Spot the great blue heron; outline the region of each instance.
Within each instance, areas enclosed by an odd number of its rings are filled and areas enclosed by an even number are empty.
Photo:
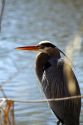
[[[42,86],[43,90],[45,94],[48,99],[57,98],[68,97],[81,95],[80,93],[80,89],[78,83],[78,82],[74,73],[72,70],[71,66],[63,59],[61,57],[61,53],[65,55],[62,51],[50,42],[48,41],[43,41],[38,44],[33,46],[30,46],[18,47],[15,49],[20,50],[27,50],[38,51],[40,52],[37,57],[36,60],[36,72],[39,80]],[[69,125],[79,125],[79,121],[81,106],[81,98],[76,98],[74,99],[58,101],[58,102],[53,101],[49,102],[49,104],[52,110],[57,117],[58,119],[57,125],[61,122],[62,124]]]

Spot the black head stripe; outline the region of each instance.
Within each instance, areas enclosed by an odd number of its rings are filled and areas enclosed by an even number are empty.
[[[56,46],[50,43],[42,43],[41,45],[45,47],[50,47],[55,48]]]

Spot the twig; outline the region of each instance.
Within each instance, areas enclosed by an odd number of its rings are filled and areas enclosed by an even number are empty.
[[[76,96],[69,97],[59,98],[55,98],[49,99],[35,100],[23,100],[9,99],[5,99],[8,100],[12,100],[13,102],[24,103],[41,103],[55,101],[56,102],[60,101],[64,101],[72,99],[76,99],[83,98],[83,95],[80,96],[80,95]],[[0,100],[3,100],[3,98],[0,98]]]
[[[7,97],[1,85],[0,86],[0,92],[1,90],[4,97],[5,98],[7,99]]]
[[[1,31],[1,26],[3,15],[5,4],[5,0],[2,0],[2,4],[0,16],[0,33]]]

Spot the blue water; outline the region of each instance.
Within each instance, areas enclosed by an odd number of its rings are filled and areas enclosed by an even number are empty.
[[[79,36],[81,40],[78,40],[78,45],[76,45],[72,54],[72,59],[73,63],[75,66],[75,72],[78,79],[81,91],[82,94],[83,90],[83,84],[82,86],[83,80],[83,33],[83,4],[82,0],[73,1],[71,0],[70,1],[66,0],[62,1],[63,0],[33,0],[10,0],[12,1],[6,0],[5,8],[3,18],[2,25],[2,29],[0,35],[0,85],[2,85],[5,93],[9,98],[19,100],[32,100],[43,99],[45,98],[43,93],[40,87],[39,82],[35,74],[35,59],[36,53],[30,52],[17,51],[16,52],[15,47],[25,45],[31,45],[36,44],[41,41],[44,40],[48,40],[55,44],[56,45],[65,52],[66,49],[69,44],[74,42],[76,37]],[[34,103],[36,104],[28,103],[29,104],[21,103],[16,103],[15,101],[15,117],[16,125],[55,125],[56,123],[56,119],[54,115],[49,107],[47,103]],[[83,119],[82,121],[83,114],[81,111],[81,124],[83,124]],[[1,97],[3,96],[1,93]],[[72,49],[71,47],[70,50]]]

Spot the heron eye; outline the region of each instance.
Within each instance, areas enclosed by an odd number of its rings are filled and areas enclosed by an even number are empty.
[[[42,45],[41,44],[40,48],[43,49],[46,47]]]

